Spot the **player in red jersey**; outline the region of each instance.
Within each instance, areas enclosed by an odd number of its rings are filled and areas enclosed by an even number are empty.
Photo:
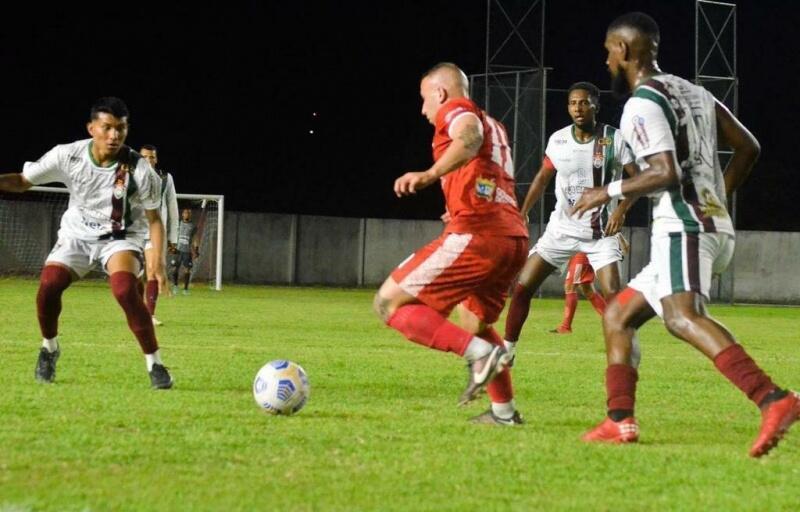
[[[470,369],[469,382],[458,403],[469,403],[485,386],[492,402],[491,410],[474,418],[474,422],[507,425],[519,424],[523,421],[514,406],[510,370],[506,368],[510,359],[497,332],[492,328],[504,306],[508,288],[526,260],[528,233],[514,197],[513,166],[505,128],[481,110],[469,99],[467,77],[454,63],[440,63],[425,74],[421,81],[422,113],[435,128],[433,143],[434,164],[427,171],[406,173],[395,181],[394,190],[398,197],[407,196],[440,180],[444,192],[449,219],[441,236],[419,250],[396,268],[383,284],[375,297],[374,307],[380,318],[410,340],[441,351],[453,352],[467,359]],[[458,304],[466,330],[446,320]]]
[[[606,303],[603,297],[594,290],[595,273],[585,253],[579,252],[570,259],[564,285],[565,297],[565,303],[564,316],[561,324],[550,332],[561,334],[570,334],[572,321],[577,308],[578,299],[577,294],[578,289],[589,300],[596,312],[602,316],[605,308]]]

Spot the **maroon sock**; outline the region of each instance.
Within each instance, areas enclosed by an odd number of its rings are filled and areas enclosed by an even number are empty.
[[[388,325],[399,331],[410,340],[437,350],[454,352],[462,356],[474,335],[452,323],[429,306],[421,304],[408,304],[398,308],[389,320]]]
[[[768,375],[762,370],[758,366],[739,344],[734,344],[718,353],[713,362],[717,368],[726,378],[747,395],[756,405],[760,405],[762,401],[769,393],[777,388]]]
[[[147,310],[139,293],[137,283],[142,283],[130,272],[119,271],[110,275],[110,283],[112,292],[125,313],[129,327],[136,337],[144,354],[150,354],[159,349],[151,317]]]
[[[146,300],[147,308],[151,316],[155,314],[156,305],[159,293],[159,286],[157,280],[148,280],[146,287],[146,294],[145,296]]]
[[[636,385],[638,378],[638,373],[636,369],[628,365],[620,364],[612,364],[607,367],[606,373],[607,407],[609,411],[618,410],[630,411],[631,416],[633,413],[635,402]]]
[[[529,314],[532,292],[526,287],[518,283],[514,289],[506,320],[505,329],[505,340],[512,341],[517,341],[522,328]]]
[[[58,332],[58,321],[62,307],[61,299],[63,292],[71,283],[71,275],[69,270],[63,267],[55,265],[45,265],[40,276],[40,285],[38,291],[36,300],[37,308],[37,315],[39,322],[42,336],[47,339],[51,339],[57,336]]]
[[[561,326],[571,330],[571,325],[577,308],[578,300],[577,292],[569,292],[565,294],[565,299],[564,316],[562,321]]]

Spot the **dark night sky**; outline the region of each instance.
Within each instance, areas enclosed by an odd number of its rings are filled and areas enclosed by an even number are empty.
[[[0,37],[3,71],[1,169],[18,171],[25,160],[34,160],[54,145],[85,137],[84,125],[92,100],[103,95],[121,96],[132,110],[129,144],[156,143],[163,167],[174,173],[179,192],[223,193],[229,209],[332,215],[413,218],[436,218],[443,207],[439,190],[428,190],[415,199],[395,200],[390,188],[395,177],[407,170],[422,170],[430,163],[430,127],[419,113],[418,76],[441,59],[457,62],[469,73],[482,73],[485,59],[485,1],[426,1],[362,4],[339,2],[232,2],[201,9],[196,2],[126,3],[118,7],[80,2],[53,8],[31,5],[15,16],[6,12]],[[762,142],[762,159],[740,195],[739,226],[748,229],[800,230],[792,203],[800,190],[794,147],[799,70],[794,34],[800,20],[800,5],[789,1],[753,0],[739,3],[740,117]],[[609,87],[602,43],[607,22],[629,10],[644,10],[655,17],[662,29],[661,67],[666,71],[692,78],[694,1],[549,0],[547,10],[545,65],[554,68],[548,85],[561,88],[581,79]],[[548,133],[569,123],[565,110],[559,124],[547,126]],[[765,203],[771,208],[768,217],[762,214]]]

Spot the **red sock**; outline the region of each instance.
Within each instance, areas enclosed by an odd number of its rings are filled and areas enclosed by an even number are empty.
[[[777,387],[765,373],[748,355],[741,345],[734,344],[719,353],[714,359],[715,366],[724,376],[743,392],[757,405],[772,391]]]
[[[608,366],[606,372],[607,406],[608,410],[634,410],[635,400],[636,385],[638,378],[638,373],[636,369],[630,366],[622,364],[614,364]]]
[[[146,294],[145,296],[146,300],[147,308],[151,316],[154,314],[159,293],[159,286],[157,280],[148,280],[146,287]]]
[[[597,313],[602,316],[604,312],[606,306],[606,302],[602,296],[603,295],[593,292],[586,297],[591,303]]]
[[[456,353],[462,357],[474,335],[450,322],[432,308],[423,304],[408,304],[398,308],[389,320],[388,325],[399,331],[408,339],[422,345],[442,351]]]
[[[564,314],[561,326],[571,330],[571,325],[575,314],[578,302],[577,292],[572,291],[565,294],[565,301]]]
[[[144,354],[150,354],[158,350],[158,346],[151,317],[146,308],[139,293],[137,283],[142,283],[133,273],[121,271],[111,274],[110,283],[112,292],[125,313],[129,327],[136,337]]]
[[[69,270],[63,267],[55,265],[45,265],[40,276],[40,285],[38,291],[36,300],[37,308],[37,315],[39,322],[42,336],[47,339],[51,339],[57,336],[58,332],[58,321],[62,307],[61,299],[63,292],[71,283],[71,275]]]
[[[518,283],[514,289],[506,320],[505,329],[505,340],[512,341],[517,341],[522,328],[529,314],[532,292],[524,286]]]
[[[493,403],[506,403],[511,401],[514,397],[512,383],[511,372],[511,368],[506,368],[487,384],[487,393]],[[495,345],[504,346],[503,341],[493,327],[489,327],[476,336],[486,340]]]

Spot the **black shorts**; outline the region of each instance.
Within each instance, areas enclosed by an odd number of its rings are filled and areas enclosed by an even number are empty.
[[[172,255],[171,264],[172,266],[177,267],[183,266],[184,267],[190,269],[193,267],[193,260],[191,252],[179,252]]]

